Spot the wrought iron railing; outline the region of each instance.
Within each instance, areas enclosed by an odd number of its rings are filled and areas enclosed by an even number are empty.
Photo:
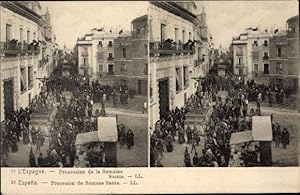
[[[31,54],[31,53],[35,54],[39,54],[40,50],[40,47],[37,42],[33,43],[30,44],[17,42],[13,41],[8,41],[10,42],[0,42],[0,53],[8,54],[9,55],[26,54]]]
[[[194,54],[195,50],[195,48],[191,41],[184,44],[172,42],[151,42],[150,45],[150,54],[154,55],[155,54],[165,55],[182,54]]]

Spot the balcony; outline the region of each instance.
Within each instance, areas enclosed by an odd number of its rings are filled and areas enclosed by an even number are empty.
[[[244,63],[239,63],[234,66],[237,68],[244,68],[245,67]]]
[[[82,69],[88,69],[89,65],[87,64],[81,64],[80,67]]]
[[[175,55],[184,54],[193,54],[195,53],[195,49],[193,44],[192,42],[188,42],[184,44],[180,44],[173,42],[174,43],[168,42],[151,42],[150,45],[150,55],[158,54],[161,55],[170,55],[177,54]]]
[[[263,56],[263,60],[269,60],[269,56]]]
[[[34,42],[30,44],[17,42],[13,41],[9,41],[11,42],[0,42],[0,53],[2,53],[6,55],[16,55],[21,54],[19,55],[32,54],[39,54],[40,50],[39,44],[38,42]]]
[[[107,58],[107,61],[111,61],[115,59],[114,58],[110,56]]]

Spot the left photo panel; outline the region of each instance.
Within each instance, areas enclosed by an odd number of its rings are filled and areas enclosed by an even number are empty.
[[[148,107],[147,103],[148,87],[148,2],[102,2],[98,1],[92,2],[40,1],[1,1],[0,6],[1,43],[0,48],[0,81],[1,153],[1,167],[148,167]]]

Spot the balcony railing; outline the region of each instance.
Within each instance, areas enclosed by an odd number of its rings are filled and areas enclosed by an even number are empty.
[[[39,44],[38,42],[34,42],[30,44],[17,42],[13,41],[9,41],[11,42],[0,42],[0,53],[3,53],[9,55],[15,55],[22,54],[20,55],[29,54],[39,54],[40,50]]]
[[[263,60],[268,60],[269,58],[269,56],[263,56]]]
[[[81,64],[80,68],[83,69],[88,69],[89,65],[87,64]]]
[[[151,42],[150,45],[150,54],[152,55],[157,54],[164,55],[183,54],[194,54],[195,50],[194,46],[192,42],[188,42],[184,44],[177,43],[173,42]]]
[[[245,67],[244,63],[239,63],[234,66],[237,68],[244,68]]]
[[[111,61],[115,59],[113,57],[109,57],[108,56],[107,61]]]

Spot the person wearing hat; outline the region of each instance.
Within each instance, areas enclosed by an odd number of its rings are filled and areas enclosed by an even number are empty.
[[[195,154],[193,158],[193,166],[196,167],[200,166],[199,161],[198,153],[196,151]]]
[[[283,149],[286,149],[287,147],[288,144],[289,146],[289,133],[285,127],[284,130],[283,129],[281,137],[282,141]]]
[[[126,140],[128,149],[131,149],[132,146],[134,146],[134,134],[131,129],[129,129],[126,136]]]

